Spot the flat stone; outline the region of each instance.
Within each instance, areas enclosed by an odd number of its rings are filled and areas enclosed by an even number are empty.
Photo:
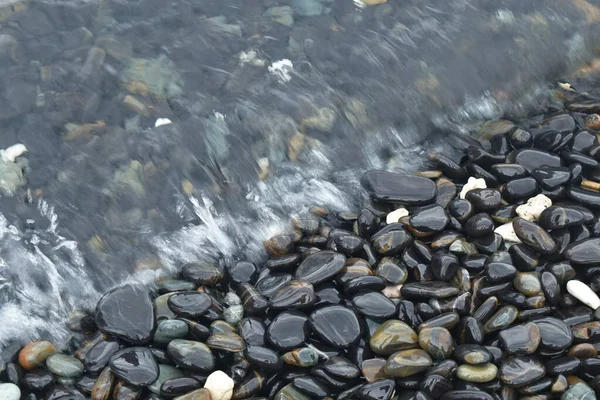
[[[426,178],[383,171],[373,170],[364,174],[362,183],[375,200],[403,203],[409,205],[421,205],[433,203],[435,199],[437,191],[435,183],[431,180]]]
[[[159,376],[159,368],[150,349],[139,347],[132,348],[126,348],[115,353],[111,358],[109,364],[111,371],[120,379],[133,386],[148,386],[156,381]]]
[[[123,340],[132,344],[145,344],[151,341],[154,326],[154,311],[151,297],[146,289],[140,286],[129,285],[125,285],[114,289],[105,294],[97,304],[95,320],[99,330]]]

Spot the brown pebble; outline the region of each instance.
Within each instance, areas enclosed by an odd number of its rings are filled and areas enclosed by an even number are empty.
[[[51,343],[47,341],[41,341],[37,342],[33,342],[28,344],[20,351],[18,359],[20,366],[27,370],[31,370],[43,364],[50,355],[56,352],[55,346]]]
[[[369,383],[388,378],[387,377],[384,368],[386,364],[386,360],[381,358],[374,358],[363,361],[362,368],[362,373],[364,377]]]
[[[574,346],[569,349],[567,355],[571,357],[582,358],[582,359],[589,358],[594,358],[598,356],[598,352],[596,348],[592,344],[588,343],[582,343]]]

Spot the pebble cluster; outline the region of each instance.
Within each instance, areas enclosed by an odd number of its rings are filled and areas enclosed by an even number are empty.
[[[9,346],[0,353],[1,400],[132,399],[222,400],[239,399],[399,399],[424,400],[595,399],[600,386],[600,297],[600,183],[599,102],[572,93],[565,110],[554,110],[542,122],[526,129],[501,120],[484,126],[489,136],[466,147],[463,159],[455,161],[441,154],[430,154],[432,169],[411,175],[384,171],[368,171],[362,180],[373,201],[357,213],[331,213],[318,206],[292,217],[290,232],[267,239],[264,246],[270,257],[262,267],[246,261],[224,266],[220,260],[193,262],[183,266],[179,277],[159,281],[151,288],[125,284],[103,295],[94,313],[74,312],[68,327],[85,336],[68,355],[46,341]]]

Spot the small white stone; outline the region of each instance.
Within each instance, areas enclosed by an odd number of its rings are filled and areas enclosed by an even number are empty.
[[[204,388],[210,392],[211,396],[211,400],[231,400],[233,394],[234,382],[229,376],[222,371],[218,370],[210,374],[207,379],[205,383]]]
[[[26,147],[22,144],[18,143],[0,151],[0,154],[4,162],[9,162],[14,163],[16,159],[24,153],[28,151]]]
[[[400,220],[399,219],[410,214],[409,213],[405,208],[400,208],[398,209],[393,211],[388,214],[386,218],[386,222],[387,224],[396,223]]]
[[[589,307],[595,310],[600,306],[600,299],[596,293],[586,284],[578,280],[569,280],[566,286],[567,290],[570,294]]]
[[[516,243],[521,243],[521,241],[516,234],[513,227],[512,222],[511,222],[504,224],[495,229],[494,232],[498,234],[503,237],[504,241]]]
[[[481,188],[487,188],[486,181],[482,178],[469,177],[468,181],[467,182],[463,187],[460,193],[460,197],[461,199],[465,199],[467,192],[474,189]]]
[[[401,284],[397,284],[399,285],[391,286],[386,286],[382,291],[383,294],[387,297],[391,299],[401,299],[401,289],[403,285]]]
[[[551,199],[546,196],[542,194],[536,196],[529,199],[526,204],[521,205],[516,208],[516,213],[522,218],[531,222],[537,221],[537,220],[542,212],[544,210],[552,205]]]
[[[155,123],[155,127],[160,127],[160,126],[172,124],[172,122],[170,119],[166,118],[158,118]]]
[[[21,397],[21,392],[18,386],[12,383],[3,383],[1,384],[0,385],[0,399],[5,400],[19,400]]]
[[[291,72],[293,69],[293,65],[291,61],[287,59],[283,59],[273,63],[268,68],[269,72],[273,75],[282,83],[287,82],[291,80]]]

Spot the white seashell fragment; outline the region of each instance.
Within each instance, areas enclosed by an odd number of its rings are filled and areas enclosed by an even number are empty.
[[[268,68],[269,72],[273,75],[282,83],[287,82],[291,80],[291,72],[293,69],[293,65],[291,61],[287,59],[283,59],[273,63]]]
[[[503,237],[504,241],[516,243],[522,243],[521,241],[516,234],[513,227],[512,222],[509,222],[498,227],[493,231]]]
[[[571,280],[567,282],[566,288],[569,294],[570,294],[589,307],[595,310],[600,306],[600,299],[596,293],[586,284],[578,280]]]
[[[539,217],[543,210],[551,206],[552,202],[550,198],[542,194],[536,196],[529,199],[526,204],[521,205],[516,208],[516,213],[522,218],[528,221],[532,222],[537,221]]]
[[[160,127],[160,126],[172,124],[172,122],[170,119],[166,118],[158,118],[155,123],[155,127]]]
[[[487,188],[486,181],[482,178],[469,177],[468,181],[467,182],[463,187],[460,193],[460,197],[461,199],[465,199],[467,192],[474,189],[481,188]]]
[[[396,223],[400,220],[399,219],[410,214],[409,213],[405,208],[399,208],[389,213],[386,217],[386,222],[387,224]]]
[[[23,154],[28,151],[26,147],[22,144],[18,143],[8,147],[7,149],[0,150],[0,155],[5,163],[8,162],[14,163],[16,159]]]

